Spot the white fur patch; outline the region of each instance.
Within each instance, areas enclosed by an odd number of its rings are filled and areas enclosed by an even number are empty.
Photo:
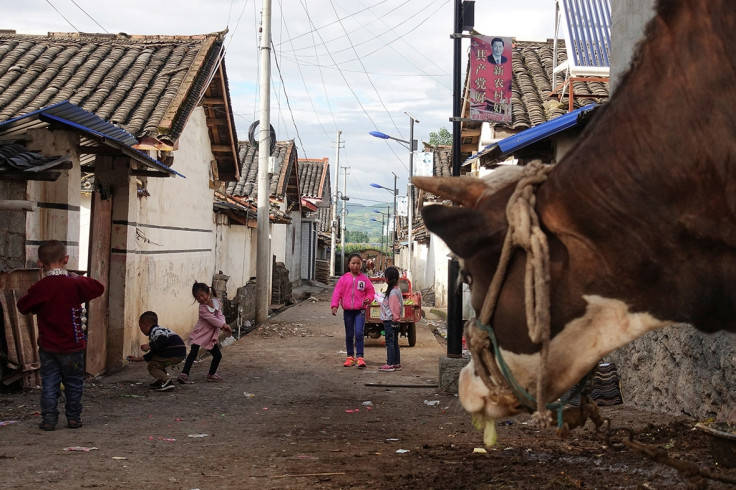
[[[630,313],[627,305],[619,300],[590,295],[584,297],[588,304],[585,315],[570,322],[551,340],[547,368],[547,387],[544,398],[548,402],[554,400],[565,393],[576,383],[605,355],[648,332],[671,325],[672,321],[660,320],[647,313]],[[503,406],[490,400],[490,392],[475,372],[473,360],[461,372],[459,380],[459,397],[464,408],[471,413],[482,413],[491,418],[507,417],[515,413],[510,407]],[[539,367],[539,354],[527,355],[517,354],[501,349],[502,355],[518,384],[536,397],[536,383]]]

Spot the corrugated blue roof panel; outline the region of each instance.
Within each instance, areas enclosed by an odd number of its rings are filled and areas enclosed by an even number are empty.
[[[556,118],[513,135],[487,146],[475,155],[472,155],[463,163],[466,164],[475,159],[482,159],[484,164],[492,163],[503,160],[517,151],[539,141],[572,127],[577,125],[582,115],[598,107],[598,104],[590,104]]]
[[[23,135],[28,130],[33,128],[44,127],[52,123],[60,124],[76,130],[90,138],[117,149],[128,156],[152,168],[183,177],[185,176],[181,174],[143,152],[131,147],[138,142],[136,138],[128,132],[77,106],[66,100],[58,103],[7,121],[0,123],[0,136],[6,139],[10,137]]]

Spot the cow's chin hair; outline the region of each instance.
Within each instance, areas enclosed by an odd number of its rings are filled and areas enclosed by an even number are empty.
[[[461,370],[459,379],[458,390],[460,401],[464,409],[472,414],[482,415],[483,419],[496,419],[513,416],[521,412],[518,399],[514,396],[508,388],[500,389],[492,393],[483,381],[475,372],[474,360],[472,360]]]

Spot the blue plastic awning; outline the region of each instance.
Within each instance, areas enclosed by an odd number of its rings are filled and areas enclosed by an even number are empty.
[[[61,125],[81,133],[80,152],[84,153],[85,146],[92,146],[87,143],[100,143],[117,149],[122,153],[152,169],[164,172],[169,175],[185,176],[179,173],[143,152],[131,147],[138,142],[135,137],[123,129],[67,101],[63,101],[7,121],[0,123],[0,138],[8,140],[16,137],[21,140],[26,132],[31,129],[47,127],[52,124]]]
[[[509,156],[518,151],[530,145],[575,126],[579,123],[581,117],[598,106],[598,104],[590,104],[583,107],[551,120],[520,132],[487,146],[482,150],[476,154],[470,156],[463,164],[464,166],[477,159],[481,159],[484,164],[489,164],[505,160]]]

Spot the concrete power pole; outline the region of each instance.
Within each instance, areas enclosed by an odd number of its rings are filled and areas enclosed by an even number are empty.
[[[261,97],[259,127],[259,152],[257,182],[257,252],[256,275],[256,324],[263,323],[268,317],[270,301],[271,279],[271,253],[269,233],[270,224],[269,185],[268,163],[271,152],[270,129],[270,81],[271,67],[270,56],[271,34],[271,0],[263,0],[260,68],[260,91]]]
[[[341,215],[342,217],[341,221],[342,231],[341,238],[342,242],[341,249],[341,259],[342,265],[341,270],[343,274],[347,271],[345,261],[345,238],[346,230],[345,226],[346,210],[346,202],[348,199],[346,195],[346,191],[347,171],[350,167],[343,167],[344,171],[344,176],[342,196],[341,198],[342,202],[342,211]]]
[[[337,137],[336,154],[333,187],[334,191],[331,197],[332,203],[331,237],[330,271],[330,276],[334,277],[336,272],[335,268],[336,252],[337,238],[336,240],[337,218],[338,192],[339,174],[339,155],[341,131],[337,131]]]

